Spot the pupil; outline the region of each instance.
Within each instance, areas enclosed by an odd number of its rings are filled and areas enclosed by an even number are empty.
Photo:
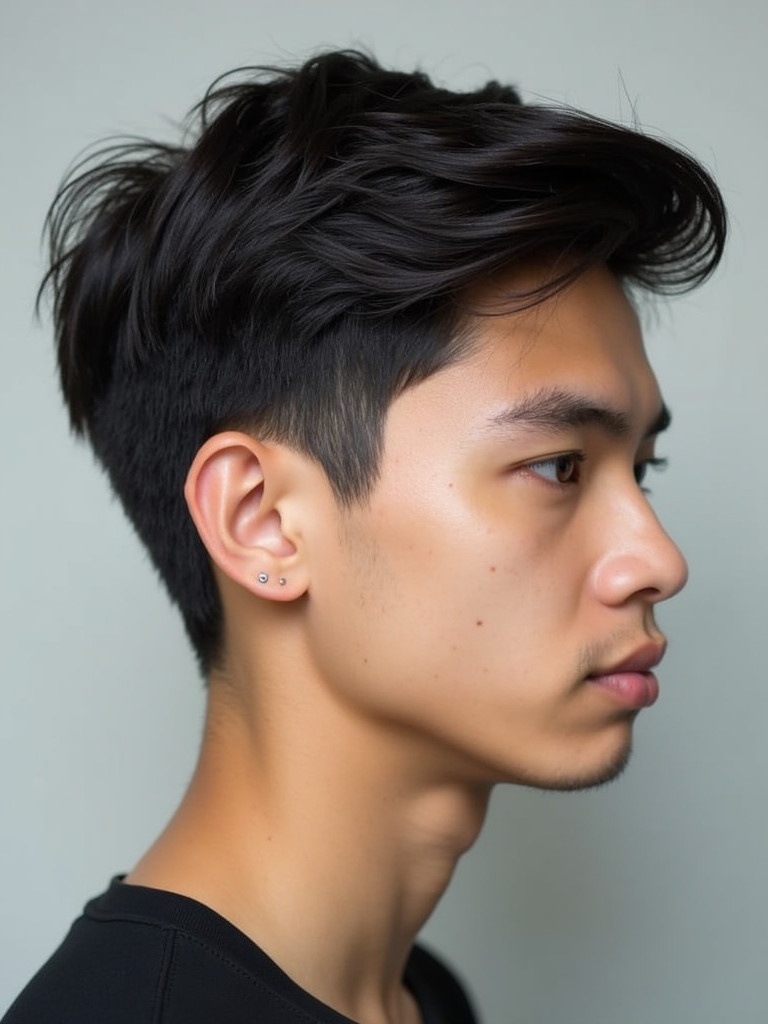
[[[575,464],[572,456],[559,456],[556,462],[556,470],[558,481],[562,483],[566,483],[572,478]]]

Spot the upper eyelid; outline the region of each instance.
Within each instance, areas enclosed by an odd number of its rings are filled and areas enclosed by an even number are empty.
[[[543,455],[521,460],[512,464],[509,468],[521,468],[550,463],[561,458],[572,457],[583,463],[589,458],[588,453],[583,449],[571,448],[557,451]],[[669,457],[652,454],[644,457],[636,457],[633,461],[633,466],[649,466],[660,470],[669,467]]]
[[[587,457],[586,451],[580,449],[564,449],[553,453],[522,460],[514,465],[521,468],[533,465],[546,464],[562,458],[571,457],[583,462]]]

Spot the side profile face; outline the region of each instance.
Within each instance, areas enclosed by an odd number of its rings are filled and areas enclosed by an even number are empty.
[[[594,785],[613,777],[628,760],[634,717],[657,697],[652,669],[665,645],[654,618],[656,604],[674,595],[686,583],[685,561],[658,522],[640,482],[666,418],[659,389],[645,354],[636,315],[617,281],[601,267],[582,276],[571,288],[530,312],[478,317],[467,356],[396,398],[387,416],[381,472],[369,503],[345,512],[333,506],[314,520],[308,537],[312,558],[307,614],[309,649],[323,684],[345,708],[421,751],[423,765],[481,781],[514,781],[553,789]],[[475,304],[499,298],[491,288],[472,297]]]

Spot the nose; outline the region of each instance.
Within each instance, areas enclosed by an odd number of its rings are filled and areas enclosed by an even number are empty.
[[[680,550],[664,529],[644,495],[637,493],[636,497],[621,504],[612,514],[610,524],[604,523],[600,538],[601,553],[593,567],[592,576],[593,588],[598,599],[605,604],[618,606],[638,597],[652,605],[671,598],[685,586],[688,576],[687,564]]]

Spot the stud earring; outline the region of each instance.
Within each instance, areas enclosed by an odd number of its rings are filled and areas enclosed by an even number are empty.
[[[259,583],[263,584],[268,582],[269,578],[268,574],[264,572],[260,572],[257,578]]]
[[[285,586],[287,581],[286,582],[286,578],[280,577],[278,580],[278,584],[281,586]]]

